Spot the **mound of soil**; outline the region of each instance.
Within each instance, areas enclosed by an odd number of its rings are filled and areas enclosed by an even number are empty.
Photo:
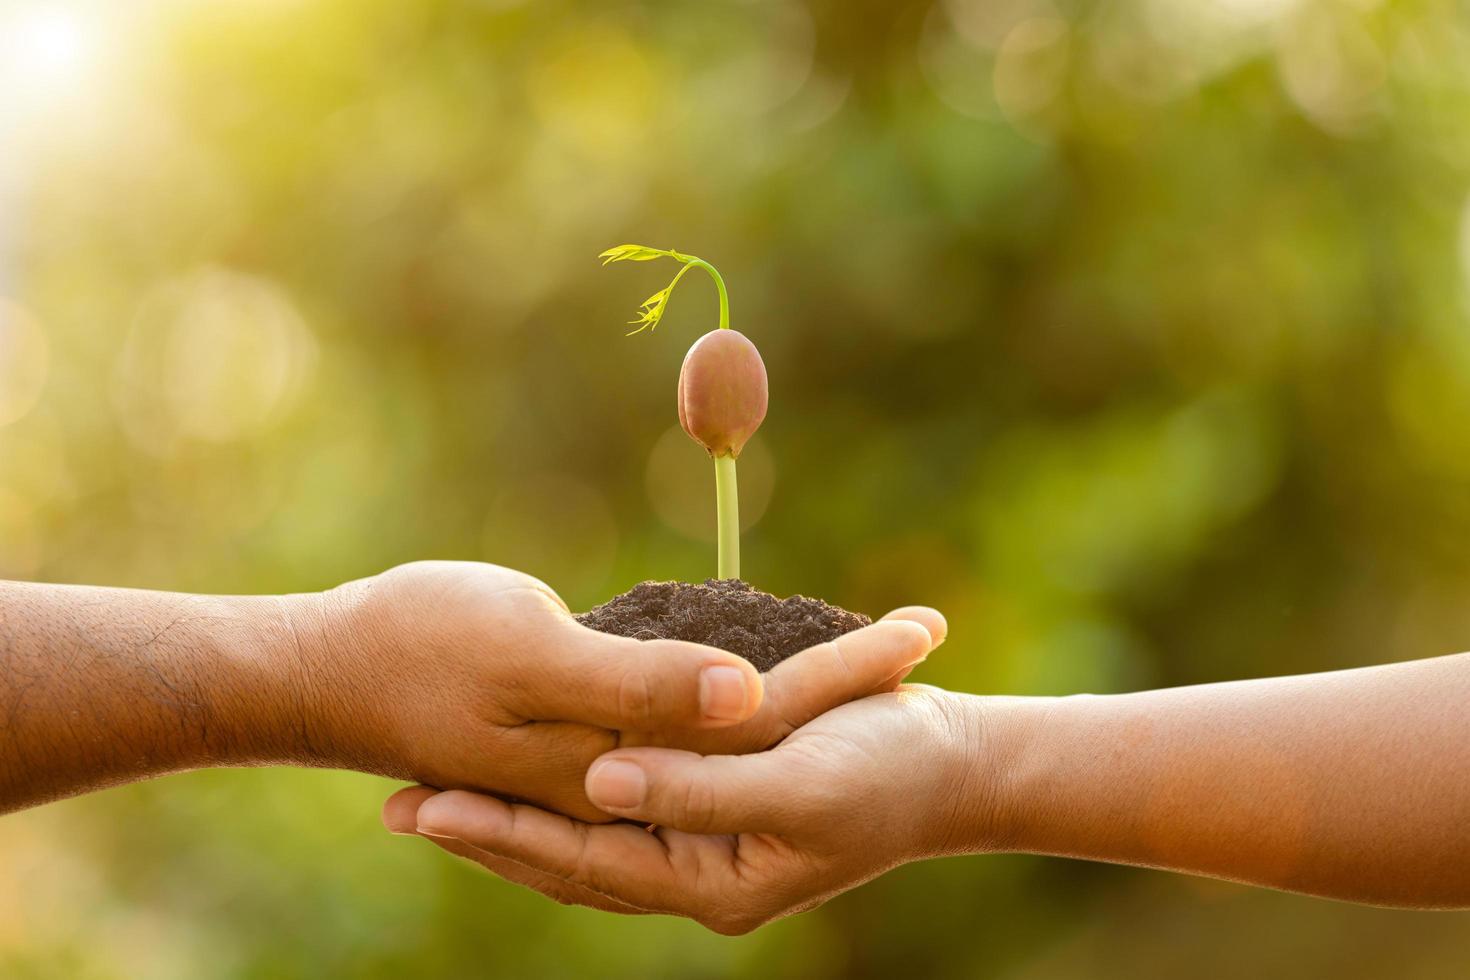
[[[756,589],[740,579],[711,579],[702,584],[647,581],[597,607],[576,617],[583,625],[607,633],[641,639],[676,639],[714,646],[745,658],[761,671],[767,671],[795,653],[870,624],[870,617],[838,608],[820,600],[798,595],[783,599]]]

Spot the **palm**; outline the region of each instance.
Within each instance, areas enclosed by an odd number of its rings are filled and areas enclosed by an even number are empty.
[[[380,652],[368,661],[392,664],[403,690],[358,701],[384,704],[380,718],[357,720],[358,730],[401,732],[400,747],[379,752],[392,762],[358,761],[354,767],[414,779],[445,789],[463,789],[515,797],[592,822],[612,819],[585,798],[582,778],[596,758],[619,745],[661,744],[704,753],[752,752],[774,745],[805,721],[880,684],[931,646],[929,627],[911,620],[881,622],[794,657],[767,673],[758,709],[741,723],[707,723],[698,716],[697,666],[706,661],[734,664],[755,677],[750,665],[728,653],[672,640],[641,641],[598,633],[579,625],[553,591],[534,578],[496,566],[462,562],[418,562],[344,588],[339,596],[356,621],[343,635],[379,638]]]
[[[628,912],[656,911],[687,915],[722,933],[743,933],[773,918],[811,907],[904,861],[936,852],[925,827],[944,822],[935,815],[953,781],[940,768],[915,762],[946,755],[937,740],[955,738],[944,692],[921,686],[906,686],[833,709],[789,735],[775,750],[748,756],[707,756],[661,748],[622,749],[612,755],[635,759],[649,774],[650,796],[642,810],[659,813],[653,833],[636,824],[590,825],[530,807],[463,793],[443,793],[423,802],[419,823],[446,848],[563,901]]]
[[[697,834],[662,827],[655,833],[666,849],[668,864],[681,881],[695,881],[708,898],[740,891],[761,902],[761,920],[806,907],[882,873],[905,858],[904,853],[875,854],[874,844],[884,840],[882,817],[861,803],[875,798],[892,779],[893,764],[933,728],[935,704],[921,686],[907,686],[895,692],[862,699],[834,709],[793,733],[768,755],[781,766],[783,788],[805,787],[799,792],[814,805],[799,804],[796,809],[807,814],[779,832],[751,832],[728,835]]]

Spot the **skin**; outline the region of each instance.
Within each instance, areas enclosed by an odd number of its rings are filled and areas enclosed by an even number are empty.
[[[448,788],[495,793],[589,820],[610,820],[583,793],[585,770],[599,755],[623,745],[673,745],[707,754],[766,749],[825,710],[876,691],[893,690],[932,647],[932,611],[908,608],[834,643],[805,651],[763,677],[738,656],[696,644],[613,637],[583,628],[544,583],[507,569],[476,563],[420,561],[322,593],[284,596],[223,597],[85,587],[0,582],[0,705],[6,712],[0,747],[0,813],[164,773],[215,766],[292,765],[351,769]]]
[[[601,757],[587,775],[588,796],[612,814],[637,822],[596,826],[469,793],[409,789],[390,799],[383,815],[391,830],[426,835],[440,846],[564,902],[688,916],[721,933],[742,934],[770,920],[809,908],[898,864],[943,855],[1010,852],[1056,855],[1188,872],[1349,901],[1410,908],[1470,908],[1470,711],[1470,653],[1349,671],[1114,695],[1047,699],[974,697],[913,685],[838,707],[803,727],[769,752],[736,757],[654,748],[623,748]]]

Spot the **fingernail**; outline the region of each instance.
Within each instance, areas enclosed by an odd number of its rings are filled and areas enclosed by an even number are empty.
[[[589,798],[597,806],[616,809],[629,809],[639,806],[645,798],[647,786],[646,775],[639,765],[630,761],[613,759],[597,764],[589,771],[586,786]]]
[[[736,667],[726,666],[708,666],[701,671],[699,682],[699,701],[702,714],[710,720],[731,721],[742,720],[746,714],[747,694],[745,673]]]
[[[452,839],[450,835],[421,825],[416,828],[417,834],[424,836],[445,839]]]

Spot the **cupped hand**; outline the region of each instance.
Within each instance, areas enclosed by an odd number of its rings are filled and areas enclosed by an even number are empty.
[[[673,745],[702,752],[748,752],[766,748],[823,711],[876,690],[893,689],[943,636],[943,619],[931,610],[916,608],[797,655],[763,677],[739,656],[698,644],[669,640],[642,641],[595,632],[578,624],[554,592],[534,578],[501,567],[469,562],[416,562],[333,590],[296,623],[303,670],[302,738],[322,764],[375,772],[447,789],[475,790],[510,797],[589,820],[613,819],[586,799],[583,779],[590,764],[605,751],[631,744]]]
[[[768,752],[738,756],[708,756],[667,748],[625,748],[602,756],[587,774],[587,795],[610,814],[638,822],[594,826],[538,809],[465,792],[435,793],[422,787],[400,795],[396,817],[449,851],[560,901],[628,913],[657,912],[687,916],[722,934],[740,934],[778,917],[808,909],[903,862],[969,849],[986,807],[968,797],[977,744],[969,712],[955,695],[925,686],[907,685],[897,691],[845,704],[821,716]]]

